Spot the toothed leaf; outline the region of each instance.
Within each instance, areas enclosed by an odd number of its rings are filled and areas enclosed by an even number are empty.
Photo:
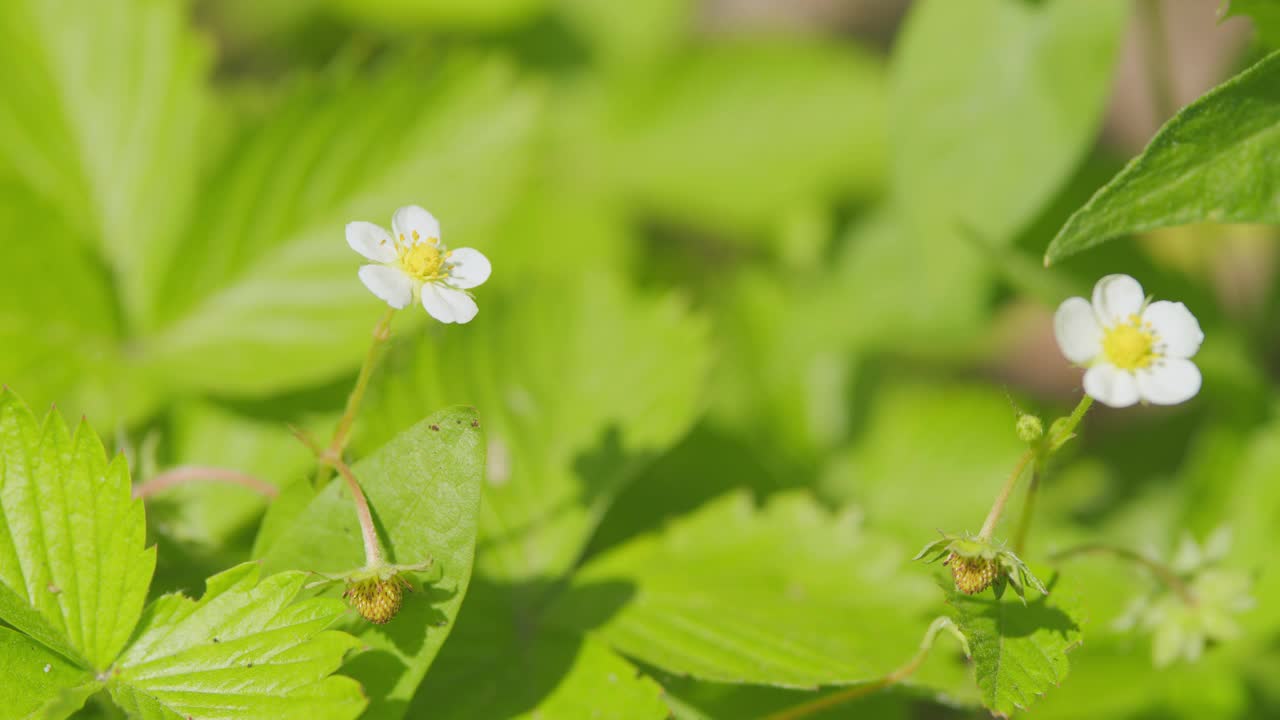
[[[1018,603],[1005,599],[994,599],[985,595],[969,596],[955,591],[944,584],[951,616],[969,642],[983,704],[995,714],[1005,716],[1030,707],[1038,698],[1063,681],[1069,670],[1068,652],[1080,644],[1082,638],[1078,617],[1073,609],[1065,608],[1043,595],[1029,603]]]
[[[57,412],[51,413],[41,425],[12,391],[0,393],[0,618],[83,668],[101,670],[108,667],[127,642],[141,612],[155,563],[155,551],[145,549],[145,521],[141,502],[133,500],[127,468],[122,457],[108,463],[105,450],[92,429],[83,423],[72,435]]]
[[[255,563],[245,563],[208,579],[205,595],[198,601],[179,595],[164,595],[147,608],[136,639],[121,658],[109,682],[110,695],[133,718],[199,718],[203,720],[334,720],[358,717],[367,703],[358,683],[349,678],[332,675],[360,641],[344,633],[327,630],[347,609],[341,601],[325,597],[292,603],[308,577],[304,572],[286,572],[259,579],[260,567]]]

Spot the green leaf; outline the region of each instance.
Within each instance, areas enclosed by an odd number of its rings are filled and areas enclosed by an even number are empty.
[[[1225,0],[1219,15],[1224,18],[1239,16],[1248,16],[1253,23],[1258,39],[1267,47],[1273,49],[1280,48],[1280,3],[1275,0]]]
[[[626,12],[618,12],[616,7],[590,0],[558,0],[557,8],[571,26],[582,34],[591,47],[594,60],[607,67],[614,65],[626,68],[653,64],[666,57],[672,49],[684,41],[693,24],[691,20],[696,6],[691,0],[654,0],[629,5]]]
[[[86,243],[84,233],[73,228],[48,202],[36,198],[28,188],[0,182],[0,236],[12,240],[0,244],[0,343],[6,350],[0,354],[0,378],[12,386],[22,388],[25,397],[36,407],[44,407],[55,401],[72,416],[82,413],[95,418],[135,417],[152,403],[146,384],[125,361],[119,349],[123,331],[117,318],[115,290],[94,249]],[[32,236],[34,222],[39,223],[40,242],[22,242],[17,239]]]
[[[622,653],[673,673],[711,681],[806,687],[875,681],[906,662],[917,649],[936,602],[936,589],[926,576],[914,572],[903,549],[860,528],[856,514],[831,515],[803,493],[779,495],[759,510],[745,492],[720,498],[659,532],[641,536],[593,560],[574,576],[572,588],[551,611],[551,620],[592,632]],[[910,684],[960,686],[964,676],[939,664],[911,677]],[[597,588],[610,585],[629,589],[630,599],[602,620]]]
[[[390,562],[408,565],[432,559],[438,576],[417,592],[407,592],[401,612],[388,624],[376,627],[354,616],[346,627],[370,650],[352,661],[345,671],[362,682],[370,700],[369,718],[398,718],[450,632],[470,582],[485,453],[477,414],[471,409],[455,408],[437,412],[399,435],[352,467],[367,497]],[[334,479],[264,550],[262,562],[267,569],[301,569],[333,575],[363,566],[364,559],[354,507],[344,483]]]
[[[1178,664],[1159,670],[1152,667],[1150,653],[1129,636],[1095,639],[1095,631],[1102,630],[1102,622],[1091,624],[1090,641],[1071,654],[1072,666],[1070,681],[1048,695],[1034,708],[1033,716],[1047,720],[1077,720],[1081,718],[1162,718],[1186,720],[1256,716],[1250,711],[1249,684],[1240,658],[1220,652],[1209,653],[1195,664]],[[1110,617],[1098,620],[1110,622]]]
[[[186,3],[151,0],[128,0],[87,4],[71,0],[13,0],[0,6],[0,66],[22,69],[0,77],[0,165],[12,165],[26,184],[44,196],[96,244],[119,285],[126,318],[144,324],[172,247],[187,219],[196,193],[196,182],[213,123],[204,82],[211,62],[207,46],[188,28]]]
[[[1003,245],[1038,212],[1066,180],[1092,142],[1111,88],[1112,73],[1127,12],[1126,4],[1102,0],[1050,0],[1043,2],[993,0],[959,3],[948,0],[929,0],[915,5],[894,51],[890,104],[893,157],[893,190],[898,202],[909,204],[911,215],[929,226],[968,227]]]
[[[848,318],[843,287],[832,287],[841,279],[833,273],[785,273],[783,278],[772,272],[745,271],[738,275],[722,295],[716,310],[716,330],[721,343],[735,350],[720,357],[713,378],[713,416],[761,445],[777,449],[796,459],[809,458],[846,440],[853,420],[847,401],[856,375],[851,349],[862,325],[862,318]],[[761,422],[769,422],[767,437],[760,437]]]
[[[622,720],[661,720],[670,714],[661,698],[662,688],[600,640],[592,636],[546,626],[529,616],[520,625],[512,621],[507,603],[513,592],[525,586],[495,585],[480,582],[470,598],[467,611],[452,642],[446,648],[412,703],[407,717],[428,717],[438,720],[469,720],[476,718],[600,718]],[[618,587],[598,587],[600,601],[608,605],[616,602]]]
[[[133,717],[165,719],[191,718],[237,720],[286,718],[320,720],[358,717],[367,703],[358,684],[349,678],[331,675],[360,641],[344,633],[326,630],[347,608],[337,599],[314,599],[292,603],[308,578],[304,572],[279,573],[259,581],[260,565],[247,562],[208,579],[204,596],[198,602],[179,595],[164,596],[148,607],[132,644],[116,664],[108,686],[115,702]]]
[[[1046,263],[1054,262],[1117,237],[1158,228],[1202,222],[1229,223],[1280,223],[1280,174],[1273,160],[1280,151],[1280,51],[1222,84],[1182,110],[1159,131],[1145,150],[1069,218],[1047,249]]]
[[[505,288],[482,299],[480,317],[462,332],[440,327],[391,358],[368,400],[361,446],[367,446],[407,425],[422,408],[451,403],[474,403],[485,423],[488,453],[478,564],[490,578],[511,580],[559,576],[573,566],[613,497],[651,457],[681,437],[699,411],[699,393],[709,361],[705,327],[676,297],[632,298],[614,275],[603,271],[565,277],[542,277],[536,284]]]
[[[599,172],[610,174],[622,191],[639,204],[676,218],[757,233],[797,206],[855,195],[866,196],[882,187],[884,174],[884,85],[882,69],[873,57],[845,45],[772,41],[736,42],[709,45],[663,64],[660,71],[608,86],[595,128],[584,139],[581,133],[570,136],[568,151],[583,156],[582,162],[602,163]]]
[[[891,155],[888,211],[855,227],[841,263],[848,307],[885,308],[863,321],[870,339],[899,353],[901,346],[936,355],[970,342],[985,320],[993,276],[990,253],[1007,247],[1066,182],[1092,143],[1108,96],[1127,5],[1106,0],[986,0],[958,3],[948,0],[916,2],[894,48],[888,101]]]
[[[500,30],[530,19],[548,6],[550,0],[434,0],[426,3],[415,0],[321,0],[335,11],[362,22],[400,32],[421,25],[450,27],[474,30]]]
[[[0,392],[0,552],[0,618],[87,669],[105,670],[126,644],[142,610],[155,560],[154,549],[145,549],[145,523],[141,501],[133,501],[127,468],[122,456],[108,464],[103,446],[90,428],[82,422],[72,437],[58,414],[52,412],[40,427],[32,414],[10,390]]]
[[[514,79],[512,70],[501,62],[454,62],[429,72],[405,59],[379,73],[344,86],[335,81],[298,91],[247,134],[217,170],[198,215],[206,220],[192,229],[167,280],[162,327],[143,343],[150,368],[178,388],[241,394],[275,392],[329,379],[358,364],[383,304],[361,284],[355,273],[364,261],[342,238],[346,222],[363,219],[386,226],[398,205],[425,204],[441,220],[446,244],[484,248],[523,174],[538,106],[536,95]]]
[[[875,527],[909,543],[911,551],[937,535],[938,530],[954,533],[977,530],[992,500],[1025,447],[1014,434],[1015,412],[1002,392],[980,385],[883,382],[865,417],[866,430],[848,450],[834,457],[819,483],[823,494],[838,503],[852,503],[864,508]],[[922,502],[927,503],[928,512],[919,512]]]
[[[20,633],[0,626],[0,697],[4,697],[6,717],[48,720],[65,718],[80,707],[86,698],[100,687],[91,673]]]
[[[989,594],[970,596],[956,591],[947,580],[944,585],[953,618],[970,644],[978,686],[985,706],[998,716],[1006,717],[1018,710],[1025,710],[1041,696],[1064,680],[1069,668],[1067,653],[1081,643],[1079,620],[1073,612],[1050,602],[1051,596],[1042,595],[1025,604],[1009,595],[1000,601]]]

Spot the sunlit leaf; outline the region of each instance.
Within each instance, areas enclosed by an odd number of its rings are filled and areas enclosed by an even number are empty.
[[[313,88],[298,92],[249,133],[218,169],[199,212],[205,219],[186,240],[167,286],[163,328],[145,344],[151,366],[178,387],[237,393],[279,391],[331,378],[357,364],[383,305],[357,280],[356,271],[365,261],[344,242],[343,225],[354,219],[387,225],[397,206],[422,203],[441,219],[444,241],[453,247],[474,246],[483,249],[521,174],[537,105],[535,95],[518,84],[502,63],[459,62],[425,74],[420,66],[406,60],[355,86]]]
[[[572,588],[552,610],[552,619],[588,630],[623,653],[670,672],[708,680],[799,687],[867,682],[878,679],[905,662],[916,650],[937,601],[936,588],[925,574],[911,572],[902,548],[862,530],[855,514],[832,515],[801,494],[778,496],[760,510],[746,494],[732,494],[655,533],[641,536],[593,560],[575,575]],[[908,682],[961,687],[965,673],[949,672],[942,662]],[[600,596],[591,589],[615,584],[629,595],[614,612],[601,611]]]
[[[291,603],[308,578],[304,572],[282,573],[259,580],[260,567],[248,562],[208,579],[204,596],[197,601],[178,595],[164,596],[151,605],[141,620],[136,637],[116,665],[108,684],[113,700],[134,718],[207,718],[211,720],[290,718],[301,720],[334,720],[358,717],[366,702],[358,684],[349,678],[333,676],[346,654],[361,645],[358,640],[344,633],[326,630],[347,608],[337,599],[315,599]]]
[[[189,26],[186,3],[151,0],[125,0],[88,4],[71,0],[13,0],[0,5],[0,64],[15,71],[0,74],[0,157],[14,166],[24,181],[50,201],[79,233],[101,252],[120,289],[125,317],[145,327],[169,256],[194,203],[199,172],[206,161],[215,119],[205,84],[211,54]]]
[[[892,54],[888,111],[891,152],[889,210],[853,230],[842,262],[848,306],[868,315],[870,336],[878,345],[941,356],[962,346],[981,328],[994,274],[986,248],[1005,248],[1063,186],[1092,143],[1108,96],[1127,5],[1106,0],[1026,2],[1019,0],[986,0],[964,3],[934,0],[914,5]]]
[[[7,390],[0,393],[0,569],[0,618],[87,670],[103,670],[109,667],[130,637],[142,609],[155,561],[154,549],[144,549],[145,525],[142,503],[132,499],[128,471],[122,456],[108,463],[102,444],[88,426],[82,423],[72,436],[58,414],[52,412],[41,426],[17,397]]]
[[[21,633],[5,627],[0,627],[0,695],[5,701],[4,711],[11,717],[35,720],[61,720],[80,708],[85,699],[100,687],[93,674]]]
[[[481,513],[478,564],[492,578],[516,579],[555,576],[571,568],[613,497],[650,458],[682,435],[698,411],[698,391],[708,364],[705,327],[676,297],[636,298],[629,296],[616,278],[604,272],[579,277],[545,278],[532,285],[488,295],[478,318],[461,332],[437,326],[390,361],[370,403],[366,426],[371,438],[386,437],[408,424],[423,408],[452,403],[474,404],[484,422],[488,444],[487,479]]]
[[[953,618],[968,641],[973,654],[977,682],[982,692],[983,702],[993,713],[1003,717],[1028,708],[1041,696],[1063,682],[1071,665],[1066,654],[1080,644],[1082,637],[1078,618],[1073,612],[1063,608],[1053,596],[1042,595],[1024,604],[1010,594],[998,600],[988,593],[970,597],[948,587],[947,594]]]
[[[1047,249],[1046,262],[1054,262],[1117,237],[1158,228],[1202,222],[1247,223],[1280,223],[1280,175],[1273,160],[1280,151],[1280,52],[1274,53],[1183,109],[1158,132],[1146,149],[1069,219]]]
[[[642,206],[679,219],[760,233],[797,205],[853,195],[866,196],[881,188],[884,172],[884,80],[880,65],[866,54],[835,46],[778,42],[738,42],[713,45],[674,60],[660,72],[611,87],[600,111],[599,144],[583,145],[579,134],[568,149],[591,153],[584,161],[605,162],[600,172],[608,173],[626,194]]]
[[[404,714],[406,705],[450,632],[470,582],[484,457],[479,417],[473,410],[458,408],[436,412],[400,434],[353,466],[390,554],[387,561],[409,565],[431,560],[433,572],[411,576],[418,589],[406,594],[401,612],[386,625],[374,626],[352,614],[346,627],[369,650],[355,659],[343,670],[363,683],[370,702],[367,718],[397,718]],[[332,576],[361,567],[365,561],[352,499],[343,482],[336,479],[299,512],[288,526],[276,531],[275,540],[260,547],[265,568],[309,570]]]

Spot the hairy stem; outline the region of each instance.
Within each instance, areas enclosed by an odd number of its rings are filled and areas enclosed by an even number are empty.
[[[352,471],[348,465],[340,459],[334,459],[332,464],[346,482],[352,495],[361,529],[366,559],[366,566],[377,566],[383,564],[383,559],[376,530],[367,499]]]
[[[1127,548],[1101,543],[1088,543],[1052,554],[1051,560],[1058,562],[1080,554],[1109,554],[1147,568],[1168,587],[1178,593],[1185,603],[1195,606],[1198,602],[1195,595],[1183,579],[1170,567],[1154,559]]]
[[[1043,472],[1044,464],[1040,456],[1037,456],[1028,485],[1019,520],[1014,535],[1013,552],[1021,557],[1024,551],[1034,512],[1035,501]]]
[[[278,489],[270,483],[245,473],[229,469],[200,466],[182,466],[168,470],[133,488],[133,497],[144,499],[176,486],[197,482],[208,482],[232,484],[246,488],[268,499],[274,499],[278,494]]]
[[[990,540],[1001,516],[1016,484],[1029,462],[1035,457],[1036,453],[1035,449],[1028,449],[1020,458],[996,498],[978,535],[979,540]]]
[[[355,384],[348,398],[343,414],[327,447],[320,451],[318,444],[303,431],[291,428],[297,438],[317,453],[320,467],[317,477],[317,486],[324,486],[329,480],[328,469],[333,468],[343,477],[352,495],[361,529],[367,567],[384,564],[376,530],[365,494],[350,468],[343,459],[344,452],[374,369],[379,357],[379,352],[390,336],[390,325],[396,310],[390,309],[379,321],[372,334],[372,341],[367,351]]]
[[[1028,486],[1019,521],[1014,534],[1013,552],[1020,556],[1024,553],[1034,515],[1034,509],[1039,487],[1046,474],[1049,456],[1071,437],[1093,404],[1093,398],[1085,394],[1063,424],[1055,430],[1051,427],[1051,435],[1041,440],[1034,449],[1035,455],[1031,479]]]
[[[1070,438],[1091,407],[1094,401],[1092,397],[1086,394],[1081,399],[1068,417],[1066,422],[1057,430],[1055,435],[1048,438],[1048,446],[1052,452]]]
[[[395,313],[393,308],[386,313],[375,327],[372,335],[373,339],[361,367],[354,387],[348,398],[344,412],[337,426],[327,452],[339,457],[345,449],[350,437],[350,433],[378,359],[378,354],[382,346],[390,338],[390,325]]]

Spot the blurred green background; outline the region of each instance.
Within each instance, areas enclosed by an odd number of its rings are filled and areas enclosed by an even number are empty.
[[[1248,19],[1216,20],[1217,2],[757,0],[203,0],[7,0],[0,11],[0,380],[33,404],[84,415],[132,456],[136,480],[185,462],[231,466],[283,483],[307,471],[308,455],[284,430],[286,422],[323,431],[337,416],[381,309],[355,277],[360,260],[342,240],[347,220],[387,223],[396,206],[421,203],[441,219],[445,243],[482,249],[495,266],[470,326],[438,326],[420,312],[403,313],[355,443],[363,453],[434,409],[456,401],[479,407],[489,436],[489,463],[476,586],[409,717],[502,717],[553,706],[575,652],[611,652],[573,640],[542,675],[502,665],[504,633],[574,568],[744,488],[759,501],[796,489],[833,511],[854,512],[902,556],[943,530],[974,530],[1020,449],[1013,432],[1015,408],[1053,415],[1079,398],[1079,374],[1058,354],[1049,322],[1055,304],[1111,272],[1131,273],[1156,297],[1186,301],[1205,329],[1202,393],[1184,407],[1092,412],[1082,441],[1045,486],[1032,553],[1096,536],[1166,554],[1184,529],[1200,538],[1223,523],[1235,530],[1234,563],[1260,573],[1246,639],[1210,651],[1200,664],[1153,670],[1148,640],[1110,628],[1146,579],[1106,559],[1072,564],[1069,581],[1089,620],[1068,681],[1035,709],[1039,717],[1265,717],[1280,713],[1278,582],[1270,543],[1280,539],[1280,427],[1274,417],[1278,339],[1274,228],[1185,227],[1109,244],[1045,271],[1039,258],[1061,223],[1141,148],[1168,114],[1260,56]],[[149,509],[163,568],[155,590],[197,589],[205,574],[248,556],[262,502],[232,487],[177,490]],[[667,676],[640,651],[623,653],[651,672],[684,717],[746,717],[803,700],[804,693]],[[965,717],[971,696],[941,680],[885,693],[829,714],[833,717]],[[917,638],[941,601],[925,581],[920,622],[907,622],[902,638]],[[467,621],[498,627],[487,656]],[[881,622],[870,616],[841,619],[854,635]],[[890,660],[909,657],[911,640],[881,649]],[[961,666],[939,655],[939,678]],[[874,597],[881,588],[853,584],[847,591]],[[779,531],[780,544],[807,530]]]

